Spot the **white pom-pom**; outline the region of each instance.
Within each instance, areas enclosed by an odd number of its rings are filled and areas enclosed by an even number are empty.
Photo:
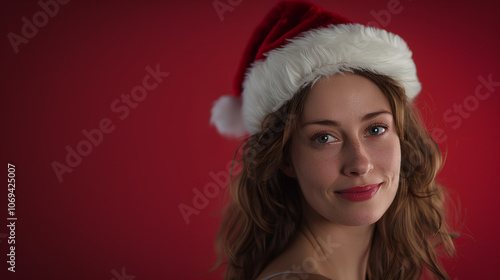
[[[221,96],[218,100],[214,102],[213,108],[212,106],[210,124],[215,125],[219,133],[227,137],[239,137],[243,136],[248,133],[245,127],[243,122],[242,111],[242,103],[241,98],[234,96]]]

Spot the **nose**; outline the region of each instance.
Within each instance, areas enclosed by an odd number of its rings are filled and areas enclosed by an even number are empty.
[[[344,175],[352,177],[353,176],[362,176],[368,173],[373,169],[373,165],[367,153],[366,154],[366,149],[363,145],[359,140],[354,140],[345,142],[343,149],[343,170]]]

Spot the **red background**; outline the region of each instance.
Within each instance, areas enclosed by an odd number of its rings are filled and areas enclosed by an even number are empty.
[[[119,279],[123,271],[137,279],[221,279],[220,272],[204,274],[214,262],[213,241],[217,230],[224,189],[215,189],[220,193],[186,223],[177,207],[182,203],[193,207],[194,189],[203,191],[204,187],[218,182],[209,174],[223,174],[239,142],[220,137],[209,123],[211,105],[220,95],[231,93],[233,78],[242,52],[253,29],[276,1],[220,1],[235,5],[219,17],[211,1],[72,1],[59,7],[59,11],[25,44],[20,44],[17,55],[7,36],[10,32],[22,35],[23,17],[31,21],[41,8],[36,1],[2,1],[0,7],[1,63],[0,86],[1,141],[0,202],[0,279],[9,279]],[[428,127],[442,130],[438,142],[447,160],[439,180],[449,188],[456,201],[459,228],[463,235],[457,239],[457,259],[445,263],[452,279],[492,279],[498,274],[496,266],[500,257],[498,198],[500,194],[497,173],[499,169],[499,86],[492,87],[490,96],[474,104],[474,95],[480,76],[500,82],[499,62],[500,2],[402,0],[391,18],[384,17],[382,24],[388,30],[401,35],[411,47],[423,88],[416,102]],[[65,164],[67,144],[75,150],[79,142],[86,139],[81,130],[95,130],[103,118],[109,118],[115,127],[70,173],[63,173],[63,182],[59,181],[51,165],[55,161]],[[122,120],[110,107],[113,101],[142,83],[148,65],[171,74]],[[313,1],[358,23],[374,22],[393,1],[319,1]],[[7,272],[7,163],[16,164],[16,273]],[[470,111],[462,117],[455,113],[443,115],[465,100]],[[489,93],[483,86],[481,94]]]

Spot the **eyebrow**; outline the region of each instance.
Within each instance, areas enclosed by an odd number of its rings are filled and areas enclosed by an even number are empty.
[[[333,120],[323,119],[325,120],[315,120],[304,123],[302,126],[303,127],[307,125],[314,125],[312,124],[331,126],[335,127],[339,127],[341,126],[340,122]],[[374,112],[365,115],[361,118],[361,122],[364,122],[372,119],[382,114],[388,114],[392,116],[392,113],[386,110],[383,110]]]

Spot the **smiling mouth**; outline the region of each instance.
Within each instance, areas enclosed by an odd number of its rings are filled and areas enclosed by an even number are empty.
[[[378,183],[380,184],[375,184],[362,186],[358,186],[346,189],[339,191],[335,191],[335,195],[336,194],[345,199],[351,201],[355,202],[364,201],[368,200],[374,197],[378,191],[382,183]]]

